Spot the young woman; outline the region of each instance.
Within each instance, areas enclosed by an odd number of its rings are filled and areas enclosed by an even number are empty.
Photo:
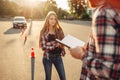
[[[52,11],[50,11],[47,15],[45,21],[45,23],[40,33],[40,37],[39,46],[41,47],[44,52],[43,59],[44,68],[46,77],[46,80],[51,80],[51,73],[52,69],[52,65],[53,63],[59,75],[60,79],[61,80],[66,80],[66,78],[64,68],[63,62],[61,56],[62,55],[64,56],[65,55],[65,51],[62,45],[61,45],[54,40],[56,39],[60,39],[60,40],[64,38],[64,34],[61,27],[60,27],[57,17],[56,13]]]
[[[92,7],[96,8],[96,9],[93,16],[92,25],[92,29],[90,35],[89,41],[88,42],[86,47],[86,49],[84,45],[84,47],[78,47],[71,49],[70,50],[72,56],[78,59],[79,59],[83,60],[83,64],[82,69],[81,76],[80,80],[120,80],[120,7],[119,0],[88,0],[90,3]]]

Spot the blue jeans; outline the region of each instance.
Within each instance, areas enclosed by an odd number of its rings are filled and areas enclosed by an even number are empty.
[[[60,79],[61,80],[66,80],[65,72],[63,62],[61,56],[50,56],[49,59],[48,59],[44,57],[43,58],[43,62],[45,73],[46,79],[44,80],[51,80],[51,73],[52,69],[52,65],[53,63],[59,75]]]

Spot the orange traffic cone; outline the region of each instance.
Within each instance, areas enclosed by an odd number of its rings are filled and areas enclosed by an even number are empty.
[[[24,38],[24,46],[27,40],[27,35],[25,35]]]
[[[34,48],[31,48],[32,52],[31,53],[31,58],[35,58],[35,55]]]
[[[25,35],[25,42],[27,39],[27,35]]]
[[[35,55],[34,48],[30,48],[32,49],[31,56],[31,80],[34,80],[34,74],[35,62]]]

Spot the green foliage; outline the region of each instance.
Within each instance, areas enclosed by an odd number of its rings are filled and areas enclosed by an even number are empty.
[[[69,13],[66,11],[60,8],[59,7],[57,14],[59,19],[65,19]]]
[[[8,0],[0,0],[0,17],[7,17],[5,16],[9,17],[20,16],[25,16],[27,18],[39,19],[43,18],[41,19],[45,18],[46,14],[50,11],[55,11],[57,13],[58,17],[58,18],[62,18],[63,20],[63,17],[67,16],[69,13],[66,11],[59,8],[58,10],[56,2],[55,0],[40,1],[38,1],[38,4],[34,6],[30,6],[30,5],[25,3],[25,0],[10,0],[12,1]],[[23,5],[20,5],[21,4]]]
[[[45,16],[49,11],[53,11],[57,12],[57,5],[55,1],[53,0],[48,0],[45,2],[44,10]]]
[[[68,0],[70,8],[70,11],[72,15],[73,13],[75,17],[79,17],[86,11],[86,7],[85,0]]]
[[[18,8],[18,5],[16,4],[17,3],[11,2],[8,0],[0,0],[0,5],[1,3],[0,8],[0,16],[3,17],[7,15],[8,16],[12,16],[18,14],[17,12]]]
[[[90,20],[91,19],[88,13],[87,15],[87,12],[84,12],[81,16],[81,19],[84,20]]]

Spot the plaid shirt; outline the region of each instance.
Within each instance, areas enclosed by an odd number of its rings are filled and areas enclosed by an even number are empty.
[[[41,43],[42,49],[43,50],[47,52],[47,51],[52,50],[56,47],[54,46],[56,43],[56,41],[54,41],[49,42],[48,40],[48,37],[49,33],[47,32],[43,34],[45,35],[42,36],[41,42],[43,43]],[[47,46],[48,41],[50,44],[48,45]]]
[[[120,24],[120,14],[117,14],[114,9],[105,7],[101,7],[96,10],[93,17],[92,27],[94,26],[93,30],[97,39],[97,44],[99,48],[99,52],[96,51],[95,39],[94,39],[90,36],[87,48],[86,54],[83,59],[83,63],[81,75],[81,79],[79,80],[120,80],[120,36],[117,32],[115,26],[115,21],[112,19],[116,19],[117,23]]]
[[[55,47],[57,44],[57,42],[55,41],[49,41],[48,38],[49,33],[47,32],[45,32],[42,36],[41,40],[40,38],[41,42],[41,45],[42,49],[44,52],[44,57],[48,57],[48,54],[50,54],[49,51],[55,49]],[[64,55],[65,53],[64,47],[61,54]],[[46,44],[49,43],[51,44]]]

